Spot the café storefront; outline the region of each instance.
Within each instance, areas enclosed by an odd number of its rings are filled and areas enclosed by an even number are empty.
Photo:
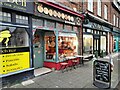
[[[83,48],[78,48],[79,44],[78,40],[82,41],[78,38],[83,35],[80,34],[83,16],[78,13],[61,6],[55,3],[49,2],[39,2],[35,4],[35,15],[32,20],[33,20],[33,39],[34,61],[34,67],[37,68],[45,67],[52,68],[59,70],[60,68],[60,62],[63,62],[64,57],[68,57],[76,55],[80,53],[79,51]]]
[[[103,52],[105,56],[106,55],[108,51],[109,47],[109,33],[111,33],[111,28],[103,25],[101,20],[100,20],[96,17],[91,15],[91,14],[88,13],[86,18],[88,21],[88,22],[83,24],[83,54],[97,54],[99,56],[103,56]]]
[[[31,37],[32,28],[31,27],[31,20],[32,20],[31,16],[33,13],[33,3],[31,2],[27,2],[27,0],[22,0],[19,2],[21,0],[16,1],[18,0],[14,1],[14,0],[11,2],[9,0],[6,2],[0,2],[0,8],[1,6],[0,15],[0,78],[2,78],[2,82],[0,82],[1,85],[12,84],[15,82],[21,81],[31,77],[33,76],[33,72],[32,57]],[[32,8],[29,8],[30,7]]]
[[[112,31],[113,37],[113,52],[119,52],[120,50],[120,36],[119,29],[114,27],[113,28],[113,33]]]

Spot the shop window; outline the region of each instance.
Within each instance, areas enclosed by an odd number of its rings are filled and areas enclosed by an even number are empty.
[[[106,32],[103,32],[103,35],[106,35]]]
[[[1,32],[0,41],[0,47],[1,45],[3,49],[4,48],[6,47],[8,48],[11,47],[9,48],[14,47],[25,47],[29,46],[29,37],[27,32],[25,28],[11,27],[4,26],[0,26],[0,34]]]
[[[114,39],[114,49],[116,49],[116,39]]]
[[[61,23],[57,23],[57,27],[56,28],[60,30],[63,30],[63,24]]]
[[[101,51],[104,50],[102,51],[106,52],[106,36],[101,36],[100,40],[101,38],[100,42],[101,40],[100,44],[101,43],[100,47],[101,45]]]
[[[38,28],[42,26],[43,26],[44,21],[41,19],[32,19],[33,24],[33,28],[39,27]]]
[[[88,34],[89,33],[92,33],[92,30],[91,29],[87,29]]]
[[[85,28],[83,28],[83,32],[85,32]]]
[[[46,24],[47,27],[52,29],[55,28],[55,22],[49,21],[47,21],[47,26]]]
[[[54,60],[55,59],[56,49],[55,36],[53,32],[46,32],[45,35],[45,40],[46,54],[46,60],[53,59]]]
[[[74,26],[73,29],[73,31],[78,32],[78,27]]]
[[[64,28],[65,30],[72,31],[72,26],[70,25],[65,25]]]
[[[0,21],[12,22],[11,21],[11,14],[6,12],[1,12],[0,10]]]
[[[83,47],[84,45],[83,50],[85,54],[91,54],[93,51],[93,36],[91,35],[83,35]]]
[[[68,57],[73,56],[77,54],[78,54],[78,39],[76,35],[77,34],[65,33],[59,33],[58,42],[58,47],[59,51],[58,49],[59,53],[59,60],[63,60],[64,57]]]
[[[28,24],[28,17],[27,16],[17,15],[16,16],[16,23],[24,24]]]

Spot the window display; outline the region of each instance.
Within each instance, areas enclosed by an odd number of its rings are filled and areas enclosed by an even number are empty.
[[[101,41],[101,45],[99,46],[101,46],[101,50],[106,51],[106,36],[101,36],[101,40],[99,41]]]
[[[83,49],[84,53],[89,53],[89,54],[93,52],[93,36],[91,35],[83,35],[83,47],[84,45]]]
[[[28,34],[25,29],[25,28],[11,27],[4,26],[0,26],[0,34],[1,32],[0,41],[0,46],[2,46],[2,48],[7,47],[16,47],[29,46],[29,39]]]
[[[67,33],[63,34],[65,33],[61,33],[58,38],[58,47],[59,51],[58,49],[59,53],[59,60],[65,57],[74,56],[72,55],[78,54],[78,50],[77,52],[78,48],[78,40],[76,34],[71,34]]]
[[[46,52],[46,59],[55,59],[56,47],[55,40],[55,36],[53,32],[46,32],[45,36],[45,40]]]

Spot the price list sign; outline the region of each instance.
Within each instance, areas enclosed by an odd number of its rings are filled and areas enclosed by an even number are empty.
[[[93,84],[97,85],[98,85],[100,86],[101,85],[102,89],[104,86],[104,85],[112,83],[111,82],[111,76],[110,63],[106,61],[96,60],[95,62],[94,60],[93,73],[94,77],[93,75],[94,81],[95,83]],[[100,85],[99,85],[99,83],[100,83]],[[105,87],[106,87],[106,86],[105,85]],[[96,84],[96,83],[97,83],[97,84]]]

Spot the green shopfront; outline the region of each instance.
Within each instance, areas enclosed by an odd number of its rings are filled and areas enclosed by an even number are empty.
[[[8,0],[5,2],[0,2],[0,8],[1,6],[0,15],[0,77],[2,80],[0,83],[0,85],[7,85],[14,84],[21,81],[25,80],[31,77],[33,77],[33,71],[34,71],[32,63],[33,58],[32,55],[32,44],[31,39],[32,41],[32,34],[31,36],[32,30],[32,19],[31,15],[33,14],[33,3],[26,0]],[[29,8],[30,7],[32,8]]]
[[[113,33],[112,33],[114,37],[113,38],[113,43],[114,41],[113,46],[113,51],[115,52],[119,52],[120,50],[120,36],[119,29],[114,27],[113,28]]]

